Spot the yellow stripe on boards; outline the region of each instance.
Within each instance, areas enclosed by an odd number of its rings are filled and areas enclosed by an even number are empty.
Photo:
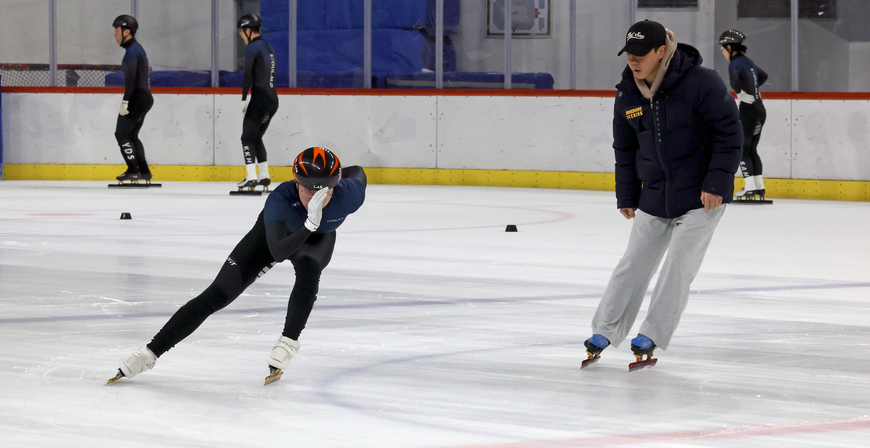
[[[569,189],[615,191],[615,182],[613,173],[488,170],[403,168],[366,168],[369,184],[422,185],[453,185]],[[764,178],[766,198],[777,198],[862,201],[870,201],[870,182]],[[4,164],[2,180],[97,180],[112,181],[126,169],[126,165],[47,165]],[[247,174],[243,166],[183,166],[153,165],[151,168],[155,182],[166,181],[217,181],[238,182]],[[282,182],[294,179],[291,167],[273,167],[268,168],[273,182]],[[742,188],[744,183],[742,178],[735,178],[735,190]]]

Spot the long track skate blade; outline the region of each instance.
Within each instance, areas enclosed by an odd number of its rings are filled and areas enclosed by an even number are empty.
[[[629,372],[631,372],[642,369],[647,367],[651,367],[655,366],[657,362],[657,358],[650,358],[645,360],[632,363],[629,364]]]
[[[107,385],[111,384],[119,380],[120,379],[125,377],[125,376],[121,371],[119,368],[117,375],[114,377],[109,379],[106,384]]]
[[[591,357],[583,361],[581,365],[581,369],[587,368],[588,367],[598,362],[601,358],[599,354],[596,354]]]
[[[270,375],[268,375],[265,379],[265,381],[264,386],[272,383],[279,380],[283,374],[283,371],[274,367],[270,366]]]

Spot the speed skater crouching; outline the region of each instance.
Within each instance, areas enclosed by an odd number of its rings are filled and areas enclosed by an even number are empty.
[[[367,180],[364,170],[358,166],[342,167],[338,158],[327,148],[313,147],[305,150],[296,157],[293,166],[295,180],[282,183],[268,198],[252,229],[242,238],[227,258],[214,281],[202,293],[179,308],[148,344],[120,362],[118,373],[109,383],[125,378],[131,378],[154,367],[157,359],[191,334],[211,315],[232,303],[245,289],[277,263],[289,260],[294,267],[295,281],[289,297],[283,330],[267,359],[269,371],[265,384],[278,380],[300,348],[299,337],[307,322],[317,297],[321,273],[331,260],[336,240],[336,229],[364,203]]]

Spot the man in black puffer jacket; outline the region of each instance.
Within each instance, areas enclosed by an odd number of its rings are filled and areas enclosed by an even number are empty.
[[[632,25],[626,37],[625,46],[619,54],[626,52],[628,65],[617,88],[613,122],[617,207],[627,219],[636,218],[626,252],[614,271],[592,322],[593,336],[585,343],[591,359],[612,343],[617,346],[625,339],[635,320],[650,282],[667,252],[657,284],[653,292],[649,311],[631,348],[635,355],[650,355],[656,346],[667,348],[688,300],[689,287],[698,271],[715,229],[733,195],[735,174],[741,161],[743,137],[737,106],[717,72],[701,66],[701,56],[693,46],[677,44],[675,34],[658,23],[646,20]]]

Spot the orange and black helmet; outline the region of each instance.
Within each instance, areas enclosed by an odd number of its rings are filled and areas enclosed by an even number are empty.
[[[338,158],[328,149],[321,147],[312,147],[306,149],[297,156],[293,164],[294,177],[298,183],[306,188],[313,190],[318,190],[324,188],[334,188],[338,183],[341,177],[341,164]]]

